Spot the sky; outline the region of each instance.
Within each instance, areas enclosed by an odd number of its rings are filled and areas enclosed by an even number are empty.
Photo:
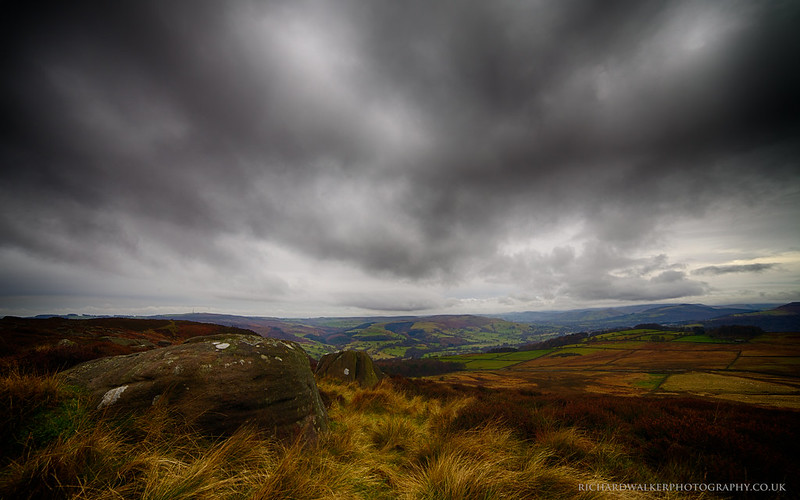
[[[112,2],[5,2],[0,32],[0,315],[64,314],[156,314],[198,311],[285,317],[497,312],[601,307],[645,303],[786,303],[800,299],[800,2],[793,1],[389,1],[374,0],[138,1]]]

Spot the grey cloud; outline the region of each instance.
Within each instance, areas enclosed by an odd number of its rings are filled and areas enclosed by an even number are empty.
[[[336,295],[337,305],[370,311],[389,312],[421,312],[443,307],[445,303],[439,298],[425,293],[394,290],[390,291],[365,293],[361,292],[344,292]]]
[[[709,290],[705,283],[687,278],[686,273],[680,270],[681,264],[671,263],[665,254],[642,258],[631,258],[617,248],[601,243],[595,242],[586,244],[580,250],[570,247],[559,247],[549,253],[526,252],[507,257],[502,261],[494,261],[492,269],[485,269],[485,275],[503,282],[518,283],[529,295],[547,298],[563,297],[578,300],[660,300],[701,295]]]
[[[777,268],[777,264],[773,263],[759,263],[755,264],[737,265],[713,266],[708,266],[696,269],[692,271],[692,274],[699,275],[719,275],[737,273],[757,273]]]
[[[562,295],[581,300],[609,300],[642,301],[663,300],[703,295],[709,290],[706,284],[687,278],[684,272],[672,269],[668,269],[653,273],[657,270],[675,266],[669,266],[658,256],[651,260],[662,265],[642,264],[632,259],[629,267],[619,268],[598,267],[588,262],[582,268],[583,272],[579,274],[572,274],[562,280]]]
[[[612,299],[630,301],[654,301],[703,295],[708,291],[708,287],[702,283],[681,278],[671,277],[667,280],[654,278],[648,280],[640,278],[619,278],[606,275],[595,279],[580,280],[573,284],[566,290],[570,296],[585,300]]]
[[[717,204],[754,203],[778,186],[797,186],[800,67],[796,30],[797,4],[662,2],[366,2],[351,0],[335,4],[309,0],[297,2],[142,2],[104,7],[79,2],[45,11],[14,4],[2,27],[0,63],[9,77],[0,82],[0,209],[0,245],[55,260],[124,271],[145,264],[190,259],[227,269],[241,265],[226,240],[244,245],[270,242],[314,259],[344,262],[374,275],[455,282],[477,267],[511,282],[497,243],[514,236],[537,237],[576,217],[585,221],[582,238],[599,242],[593,256],[554,252],[524,265],[552,293],[623,298],[624,285],[644,296],[681,296],[703,288],[660,260],[639,263],[629,256],[663,238],[663,228],[678,217],[698,217]]]

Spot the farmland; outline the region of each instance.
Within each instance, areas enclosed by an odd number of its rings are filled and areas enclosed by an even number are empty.
[[[444,361],[464,363],[465,370],[440,376],[436,380],[492,388],[522,387],[544,394],[600,394],[630,396],[692,396],[706,399],[735,401],[775,407],[800,408],[800,333],[767,333],[746,341],[739,342],[677,332],[639,329],[611,332],[591,337],[580,343],[548,349],[440,357]]]

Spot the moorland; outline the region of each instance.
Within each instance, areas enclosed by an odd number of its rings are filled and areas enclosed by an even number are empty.
[[[330,430],[314,441],[279,440],[259,429],[244,427],[232,435],[216,436],[201,433],[164,405],[155,405],[147,412],[122,418],[99,410],[58,375],[63,369],[89,358],[161,348],[232,327],[166,319],[143,320],[118,318],[31,320],[7,317],[1,322],[0,409],[4,418],[0,464],[0,498],[337,498],[438,498],[796,498],[800,489],[800,412],[800,333],[767,332],[741,337],[712,335],[713,331],[690,326],[620,328],[573,337],[562,343],[527,338],[515,347],[494,344],[494,350],[423,358],[452,368],[446,372],[426,377],[391,376],[372,388],[322,379],[316,380],[330,420]],[[768,484],[767,492],[596,491],[599,485],[684,484]]]

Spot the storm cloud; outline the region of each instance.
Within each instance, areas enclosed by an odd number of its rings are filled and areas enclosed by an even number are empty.
[[[691,274],[706,275],[717,275],[735,273],[757,273],[776,268],[775,263],[759,263],[757,264],[737,265],[715,266],[709,266],[694,270]]]
[[[755,284],[728,284],[728,292],[689,277],[772,270],[729,261],[780,257],[789,273],[781,296],[798,292],[796,221],[800,215],[800,98],[800,5],[794,2],[652,2],[648,1],[484,2],[303,2],[156,2],[74,3],[35,8],[12,3],[2,23],[0,179],[0,275],[8,312],[62,307],[55,296],[86,297],[83,309],[99,297],[124,296],[136,303],[180,308],[191,304],[259,313],[460,310],[480,302],[526,306],[670,299],[725,300]],[[713,247],[699,234],[678,230],[698,221],[729,248]],[[758,243],[742,231],[758,226]]]

